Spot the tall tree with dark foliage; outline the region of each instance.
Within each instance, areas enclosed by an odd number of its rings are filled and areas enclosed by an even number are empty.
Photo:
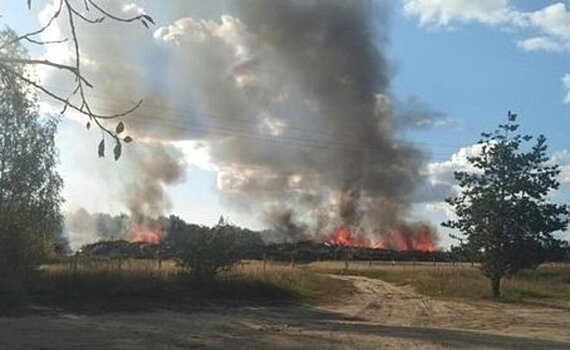
[[[534,136],[517,134],[516,115],[509,112],[507,123],[499,126],[494,132],[482,134],[480,155],[467,159],[474,170],[455,172],[455,178],[461,189],[458,196],[446,200],[454,208],[457,219],[442,223],[448,227],[458,229],[466,237],[462,242],[466,250],[479,253],[483,274],[490,279],[493,296],[499,297],[501,293],[501,278],[515,274],[522,269],[535,268],[546,260],[552,248],[562,243],[553,234],[568,227],[569,206],[550,203],[547,197],[551,191],[558,189],[559,185],[557,178],[560,172],[558,165],[552,164],[547,154],[546,138],[540,134],[530,146]]]

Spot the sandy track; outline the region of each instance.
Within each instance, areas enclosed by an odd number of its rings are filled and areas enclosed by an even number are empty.
[[[535,308],[531,309],[488,303],[464,303],[440,301],[420,296],[408,288],[399,288],[383,282],[360,277],[342,277],[355,283],[358,293],[345,305],[315,308],[303,306],[222,309],[214,308],[181,312],[163,310],[150,313],[79,315],[51,312],[45,314],[15,318],[0,318],[0,349],[66,350],[71,349],[193,349],[197,348],[228,349],[570,349],[569,312],[564,310]]]
[[[351,281],[359,291],[348,304],[333,309],[338,312],[346,313],[365,320],[384,324],[397,325],[446,328],[483,331],[497,334],[510,335],[556,340],[570,342],[570,310],[562,308],[532,307],[483,301],[471,302],[443,301],[420,295],[409,287],[398,287],[380,280],[354,276],[330,276],[332,277]]]

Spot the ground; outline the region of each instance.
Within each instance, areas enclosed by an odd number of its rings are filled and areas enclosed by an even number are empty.
[[[348,280],[354,284],[356,292],[350,299],[332,305],[312,306],[302,305],[220,308],[210,307],[187,310],[163,310],[150,312],[78,314],[47,309],[38,310],[34,314],[20,317],[0,318],[0,349],[35,349],[39,350],[94,349],[187,349],[200,348],[223,349],[483,349],[570,349],[570,309],[506,304],[487,301],[453,301],[436,299],[420,295],[409,287],[400,287],[379,280],[360,276],[330,276]]]

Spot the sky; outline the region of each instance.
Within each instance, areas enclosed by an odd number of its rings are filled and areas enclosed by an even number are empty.
[[[391,69],[390,93],[393,100],[417,102],[441,116],[427,128],[400,131],[398,136],[414,144],[426,154],[424,172],[433,188],[439,186],[453,187],[452,172],[466,167],[466,156],[472,153],[481,132],[493,130],[497,124],[504,122],[509,110],[518,114],[522,132],[534,135],[543,134],[547,137],[551,155],[562,165],[561,190],[552,197],[557,201],[570,203],[570,4],[561,1],[457,0],[390,0],[389,32],[386,51]],[[66,185],[64,192],[67,210],[83,206],[92,211],[120,212],[126,209],[116,198],[116,194],[121,191],[114,179],[120,176],[122,164],[108,159],[96,160],[96,146],[100,136],[94,132],[88,132],[71,117],[62,121],[58,138],[61,160],[60,168]],[[165,187],[171,202],[170,211],[191,222],[212,225],[223,215],[236,224],[262,229],[264,225],[251,211],[235,209],[219,192],[219,175],[207,151],[191,142],[179,145],[187,159],[185,179]],[[216,21],[231,8],[231,1],[209,1],[206,6],[198,1],[173,0],[167,10],[155,0],[132,0],[155,18],[156,24],[146,39],[152,40],[153,31],[170,25],[182,17],[206,18]],[[0,25],[8,25],[20,33],[38,26],[38,14],[50,1],[34,1],[32,11],[28,11],[23,1],[4,1],[0,3]],[[413,215],[438,225],[450,214],[441,199],[416,200],[413,206]],[[441,228],[441,245],[445,247],[453,243],[445,229]],[[146,59],[157,65],[161,57],[150,54]],[[43,55],[37,48],[30,48],[33,55]],[[105,91],[96,91],[94,95],[106,96]]]

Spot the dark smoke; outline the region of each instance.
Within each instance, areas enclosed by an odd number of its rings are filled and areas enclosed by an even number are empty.
[[[137,31],[129,45],[136,45],[134,52],[124,53],[125,42],[111,40],[113,35],[92,39],[92,44],[84,48],[86,56],[98,62],[114,61],[96,72],[100,89],[114,93],[115,98],[100,103],[103,108],[115,110],[134,96],[146,99],[143,107],[125,121],[135,136],[169,141],[194,140],[205,144],[218,174],[218,188],[227,203],[245,212],[261,216],[265,223],[295,239],[318,235],[325,237],[342,225],[370,235],[385,235],[409,221],[408,214],[413,192],[421,181],[422,155],[418,150],[396,138],[394,133],[408,126],[429,123],[430,118],[440,118],[419,103],[395,113],[391,107],[390,78],[392,74],[385,52],[388,30],[388,3],[363,0],[243,0],[230,3],[229,13],[218,19],[183,18],[154,32],[155,43],[148,44]],[[157,142],[155,151],[133,151],[127,167],[133,181],[126,181],[126,202],[132,212],[147,215],[160,214],[170,206],[163,187],[183,179],[183,165],[173,146]],[[122,1],[117,1],[116,9],[122,9]]]
[[[416,149],[394,139],[392,127],[395,121],[386,103],[389,92],[389,65],[383,51],[387,29],[387,8],[364,1],[286,1],[272,2],[252,0],[239,2],[239,18],[246,28],[249,38],[259,50],[239,66],[239,74],[256,77],[253,84],[246,92],[255,92],[252,106],[260,115],[267,113],[286,126],[274,142],[263,145],[246,137],[220,140],[213,144],[212,155],[217,164],[239,164],[246,169],[257,170],[243,177],[244,170],[229,174],[229,190],[262,202],[271,204],[266,212],[268,222],[296,237],[314,233],[324,229],[323,234],[330,232],[330,227],[322,227],[322,217],[328,217],[330,226],[345,225],[380,235],[399,225],[405,218],[410,196],[419,182],[422,156]],[[304,197],[307,193],[313,194],[307,202]],[[312,141],[295,143],[290,140]],[[292,176],[299,181],[292,184]]]
[[[169,198],[165,192],[165,187],[178,183],[184,180],[185,174],[184,169],[183,154],[172,147],[168,147],[154,142],[138,145],[136,147],[138,156],[131,159],[131,171],[132,177],[125,185],[125,194],[126,202],[131,218],[131,225],[140,228],[148,228],[153,224],[156,219],[162,215],[166,215],[171,208],[172,204]]]

